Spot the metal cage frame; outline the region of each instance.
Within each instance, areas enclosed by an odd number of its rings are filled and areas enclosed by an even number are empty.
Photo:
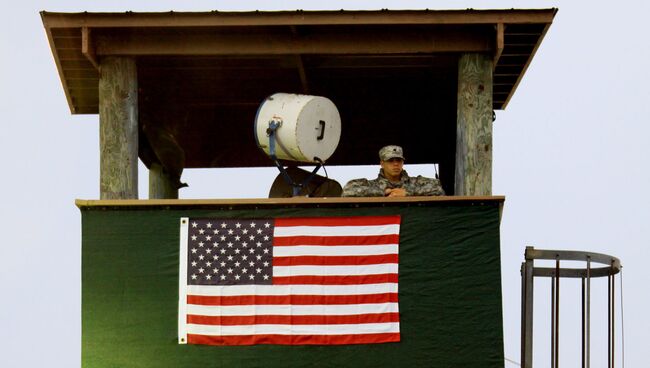
[[[622,267],[619,259],[609,255],[590,252],[567,250],[543,250],[528,246],[525,251],[525,259],[521,267],[522,286],[521,341],[521,367],[533,368],[533,305],[534,277],[551,277],[551,368],[559,368],[559,302],[560,278],[582,278],[582,368],[590,367],[590,316],[591,278],[608,277],[608,367],[614,368],[614,338],[615,326],[614,319],[615,295],[614,278],[616,274],[620,272]],[[585,261],[585,268],[560,268],[560,261]],[[535,267],[534,260],[555,260],[555,267]],[[593,262],[606,266],[592,268]]]

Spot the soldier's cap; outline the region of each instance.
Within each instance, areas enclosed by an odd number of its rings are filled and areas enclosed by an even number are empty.
[[[387,161],[393,158],[400,158],[403,160],[405,160],[402,147],[394,145],[389,145],[384,147],[379,150],[379,157],[381,161]]]

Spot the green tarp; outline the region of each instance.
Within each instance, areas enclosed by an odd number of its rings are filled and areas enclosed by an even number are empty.
[[[282,205],[270,206],[170,207],[151,206],[119,207],[82,206],[82,363],[84,367],[286,367],[290,366],[331,367],[351,366],[360,367],[503,367],[503,350],[499,234],[499,204],[495,202],[473,202],[388,203],[381,205],[333,205],[322,208]],[[388,215],[402,215],[399,257],[399,298],[401,343],[336,346],[220,346],[178,345],[177,340],[179,237],[179,218],[184,217],[227,217],[238,218]]]

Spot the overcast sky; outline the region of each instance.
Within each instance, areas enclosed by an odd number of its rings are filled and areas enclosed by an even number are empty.
[[[38,11],[83,11],[284,10],[361,9],[530,8],[558,7],[560,11],[506,110],[498,111],[494,129],[493,193],[506,196],[501,233],[505,357],[519,362],[520,294],[519,269],[525,246],[552,249],[572,249],[599,252],[619,257],[624,265],[625,362],[629,368],[646,366],[650,326],[648,308],[650,276],[644,265],[650,254],[650,186],[648,138],[650,134],[650,55],[649,2],[640,1],[442,1],[276,1],[271,5],[261,1],[46,1],[26,0],[7,3],[0,15],[0,157],[3,169],[0,191],[5,197],[0,208],[2,240],[0,244],[0,363],[1,367],[74,367],[80,364],[81,327],[80,262],[81,252],[80,214],[73,200],[99,198],[98,116],[71,116]],[[183,177],[191,186],[181,191],[181,198],[236,198],[265,197],[277,170],[188,170]],[[571,302],[579,290],[569,282],[562,289],[562,318],[562,366],[579,366],[579,306]],[[606,367],[605,284],[594,285],[592,367]],[[536,366],[548,366],[548,280],[537,281]],[[330,167],[328,174],[343,183],[353,177],[376,175],[376,166],[354,170]],[[140,198],[146,198],[146,170],[140,170]],[[431,167],[417,168],[406,166],[409,172],[432,176]],[[621,315],[617,313],[619,333]],[[517,366],[507,361],[505,367]]]

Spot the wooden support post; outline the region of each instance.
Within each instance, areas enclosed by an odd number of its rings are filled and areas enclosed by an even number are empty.
[[[98,72],[100,68],[98,60],[94,50],[91,38],[91,30],[87,27],[82,27],[82,53],[91,63],[95,68]]]
[[[149,172],[149,199],[178,199],[178,189],[175,184],[164,171],[162,165],[156,163],[152,163]]]
[[[101,60],[99,86],[100,144],[100,199],[138,199],[138,114],[137,73],[135,59],[126,57],[106,57]]]
[[[498,23],[496,26],[496,49],[494,54],[493,63],[493,69],[495,68],[502,54],[504,47],[504,31],[505,27],[503,23]]]
[[[491,195],[492,157],[492,131],[493,111],[492,84],[493,60],[491,56],[486,54],[462,54],[459,60],[457,115],[456,160],[455,173],[455,195],[476,196]]]

